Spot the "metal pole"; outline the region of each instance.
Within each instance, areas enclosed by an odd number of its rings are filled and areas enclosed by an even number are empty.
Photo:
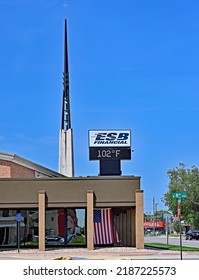
[[[153,198],[153,231],[155,237],[155,198]]]
[[[168,216],[166,216],[166,231],[167,243],[168,246],[169,242],[169,227],[168,224],[169,226],[168,221]]]
[[[178,199],[178,216],[180,227],[180,258],[182,261],[182,240],[181,225],[181,206],[180,208],[181,199]]]
[[[181,226],[181,218],[180,221],[180,251],[181,261],[182,259],[182,239]]]
[[[158,226],[157,213],[157,207],[158,203],[155,203],[155,229],[158,230]]]
[[[20,253],[20,221],[17,221],[17,241],[18,253]]]

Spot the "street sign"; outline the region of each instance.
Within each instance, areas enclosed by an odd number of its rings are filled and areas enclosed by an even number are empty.
[[[182,198],[186,198],[186,192],[174,192],[176,193],[172,193],[172,197],[175,198],[181,199]]]
[[[177,208],[178,219],[180,223],[180,247],[181,261],[182,259],[182,236],[181,232],[182,234],[181,229],[181,200],[182,198],[186,198],[186,192],[174,192],[176,193],[172,193],[172,197],[175,198],[179,199],[178,200],[178,210]]]
[[[18,222],[22,221],[22,214],[21,213],[17,213],[16,216],[16,221]]]

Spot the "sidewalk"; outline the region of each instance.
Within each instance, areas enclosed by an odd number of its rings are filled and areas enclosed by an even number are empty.
[[[68,248],[62,249],[51,249],[41,252],[37,249],[20,249],[20,253],[16,250],[8,250],[0,251],[0,260],[48,260],[62,257],[66,259],[68,258],[74,260],[181,260],[180,251],[175,251],[156,249],[138,249],[130,247],[116,247],[114,248],[96,248],[94,251],[90,251],[84,248],[77,248],[72,249]],[[182,260],[199,260],[199,252],[189,252],[185,251],[187,252],[182,252]]]

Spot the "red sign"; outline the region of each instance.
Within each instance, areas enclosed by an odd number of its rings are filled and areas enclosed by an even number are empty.
[[[144,222],[144,228],[155,228],[153,227],[160,228],[164,228],[164,221],[154,221],[156,222],[151,221],[149,222]]]

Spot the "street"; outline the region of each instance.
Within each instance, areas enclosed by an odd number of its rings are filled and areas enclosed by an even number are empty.
[[[145,243],[160,243],[167,244],[167,239],[166,235],[156,236],[149,236],[145,235],[144,240]],[[199,248],[199,240],[186,240],[184,235],[182,235],[182,245],[184,246],[195,247]],[[175,245],[180,245],[180,237],[178,236],[169,236],[168,239],[168,244]]]

